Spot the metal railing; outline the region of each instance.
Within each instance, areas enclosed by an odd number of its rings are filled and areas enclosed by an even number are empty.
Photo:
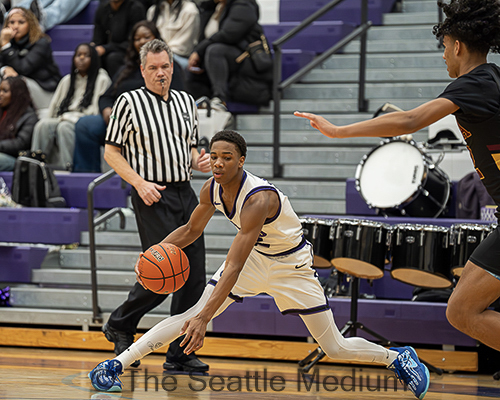
[[[89,185],[87,191],[88,228],[89,236],[90,260],[92,295],[92,301],[93,323],[103,323],[102,313],[98,301],[97,274],[96,252],[95,233],[95,227],[117,214],[120,216],[120,228],[125,229],[125,215],[124,215],[121,207],[115,207],[95,218],[94,217],[94,189],[117,174],[114,170],[110,170],[92,181]]]
[[[361,0],[361,17],[360,26],[350,34],[309,63],[301,69],[285,80],[281,82],[282,53],[281,49],[282,45],[292,38],[316,20],[339,4],[345,0],[334,0],[315,12],[296,27],[272,43],[274,54],[273,79],[273,101],[274,105],[273,120],[273,177],[282,177],[282,168],[279,155],[280,147],[280,127],[281,99],[283,91],[288,87],[299,80],[314,68],[323,62],[340,49],[355,39],[361,36],[359,73],[358,108],[360,112],[364,112],[368,110],[368,102],[365,97],[366,73],[366,50],[367,32],[373,23],[367,21],[368,13],[368,0]]]

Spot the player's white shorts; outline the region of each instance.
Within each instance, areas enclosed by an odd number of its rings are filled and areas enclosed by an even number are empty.
[[[254,250],[250,254],[229,296],[236,301],[242,301],[244,297],[265,293],[273,297],[280,311],[284,314],[311,314],[321,312],[330,308],[315,271],[311,266],[313,260],[311,250],[311,246],[308,244],[301,249],[289,255],[273,257],[264,255]],[[214,275],[208,283],[215,286],[224,271],[225,262]]]

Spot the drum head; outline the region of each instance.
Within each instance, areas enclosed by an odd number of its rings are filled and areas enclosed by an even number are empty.
[[[400,205],[412,197],[417,191],[422,183],[426,170],[422,154],[416,146],[404,141],[397,140],[382,145],[374,149],[362,163],[358,179],[360,193],[365,200],[370,206],[380,208],[392,208]]]
[[[384,273],[381,269],[367,262],[350,258],[336,258],[331,260],[333,265],[338,271],[356,277],[364,279],[379,279],[383,277]]]

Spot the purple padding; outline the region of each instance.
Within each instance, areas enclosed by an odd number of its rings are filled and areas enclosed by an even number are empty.
[[[68,207],[83,208],[87,208],[87,194],[88,184],[101,175],[97,173],[64,173],[60,174],[56,172],[55,175],[57,179],[62,195],[65,199]],[[125,188],[122,188],[122,179],[117,175],[97,187],[94,192],[94,207],[98,209],[108,209],[116,207],[127,207],[127,198],[130,193],[130,185],[126,184]],[[0,172],[0,177],[3,178],[9,188],[12,189],[12,172]]]
[[[52,38],[51,46],[53,51],[74,51],[79,44],[84,43],[89,43],[92,41],[93,31],[93,25],[57,25],[46,33]]]
[[[43,261],[48,249],[49,248],[22,246],[0,246],[0,282],[6,282],[31,283],[31,273],[32,269],[38,269]]]
[[[282,52],[282,79],[285,79],[289,77],[313,60],[316,55],[314,51],[301,50],[295,49],[284,49]]]
[[[93,180],[101,175],[97,173],[82,173],[60,174],[55,173],[61,190],[62,195],[66,200],[68,207],[87,208],[87,194],[88,186]],[[116,207],[127,207],[127,198],[130,193],[130,185],[126,184],[125,188],[122,188],[122,180],[117,174],[107,181],[98,186],[94,192],[94,207],[98,209],[108,209]]]
[[[32,208],[0,208],[0,241],[5,242],[35,243],[52,244],[68,244],[80,242],[80,232],[88,230],[87,215],[87,210],[81,209]]]
[[[93,24],[96,11],[99,5],[99,1],[91,1],[85,9],[81,11],[78,15],[68,21],[67,21],[63,24]]]
[[[280,21],[302,21],[310,15],[332,1],[330,0],[280,0]],[[360,14],[361,4],[361,0],[345,0],[336,6],[331,10],[320,18],[320,21],[325,21],[338,20],[360,24],[361,18]],[[382,25],[382,15],[391,11],[396,0],[368,0],[368,19],[375,25]]]
[[[72,59],[74,52],[75,51],[54,51],[53,54],[54,60],[58,66],[61,74],[63,76],[67,75],[70,73],[72,64]]]
[[[319,54],[330,48],[341,39],[354,30],[355,24],[347,22],[337,21],[318,21],[313,23],[283,45],[282,49],[297,49],[311,51]],[[269,25],[262,25],[266,36],[271,43],[279,38],[299,24],[298,22],[282,22],[284,23]]]
[[[346,179],[346,214],[356,215],[373,216],[378,214],[374,208],[369,208],[367,204],[356,188],[356,179],[352,178]],[[448,204],[448,208],[443,215],[439,217],[440,221],[443,217],[452,218],[456,216],[456,210],[457,182],[452,182],[450,190],[450,200]]]
[[[227,104],[228,111],[229,111],[234,114],[257,114],[259,110],[259,106],[255,105],[229,101]]]
[[[476,341],[458,331],[450,325],[445,316],[446,304],[440,303],[376,300],[358,300],[358,320],[374,331],[390,340],[401,343],[430,344],[447,344],[465,346],[476,346]],[[233,304],[213,321],[213,331],[223,333],[267,335],[276,336],[306,337],[310,335],[299,317],[290,315],[282,316],[271,297],[264,295],[244,299],[243,303]],[[337,326],[341,328],[350,319],[350,299],[342,298],[332,298],[328,300],[334,313]],[[373,340],[370,336],[359,330],[357,335]]]

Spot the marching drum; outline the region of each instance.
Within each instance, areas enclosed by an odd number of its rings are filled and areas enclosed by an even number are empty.
[[[417,217],[437,217],[445,210],[450,194],[451,184],[446,174],[434,164],[431,159],[421,151],[413,141],[409,142],[397,139],[384,142],[364,156],[357,168],[356,175],[356,187],[362,197],[371,208],[388,209],[399,209],[402,214]]]
[[[388,248],[388,236],[389,226],[378,222],[363,220],[357,220],[339,219],[335,224],[335,239],[333,243],[332,258],[331,262],[336,269],[343,273],[365,279],[376,279],[383,278],[386,255]]]
[[[452,279],[450,269],[450,261],[449,228],[439,226],[425,225],[398,224],[394,226],[391,235],[391,243],[392,261],[391,276],[395,279],[408,284],[425,288],[444,289],[452,286]]]
[[[313,246],[314,259],[313,266],[320,268],[329,268],[332,266],[330,261],[332,248],[332,241],[334,233],[333,228],[333,220],[310,218],[301,219],[303,233],[305,237]]]
[[[464,267],[472,252],[476,249],[480,242],[486,238],[493,231],[493,225],[486,225],[462,223],[463,224],[458,224],[452,225],[450,232],[451,256],[451,270],[454,275],[460,277]]]

